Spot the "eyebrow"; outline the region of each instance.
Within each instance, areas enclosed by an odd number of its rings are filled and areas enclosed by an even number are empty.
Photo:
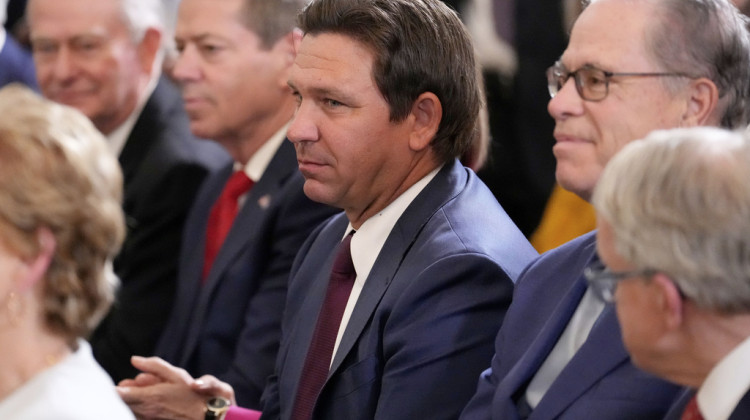
[[[353,98],[348,94],[344,92],[339,89],[326,87],[313,87],[308,89],[311,94],[315,96],[319,96],[326,97],[332,96],[340,99],[344,102],[348,103],[353,102]],[[291,89],[296,92],[299,92],[299,90],[292,81],[288,81],[288,84]]]

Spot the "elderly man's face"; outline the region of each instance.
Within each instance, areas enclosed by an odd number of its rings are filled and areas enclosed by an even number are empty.
[[[295,145],[300,170],[305,178],[304,192],[313,200],[345,209],[348,215],[365,213],[375,203],[388,202],[399,184],[405,183],[405,168],[410,168],[413,154],[409,149],[410,125],[414,123],[411,117],[397,123],[390,121],[390,109],[373,78],[374,55],[367,47],[344,35],[324,33],[317,35],[304,35],[289,80],[298,101],[298,109],[287,136]]]
[[[85,114],[105,134],[109,134],[127,119],[136,106],[139,86],[150,72],[153,55],[147,53],[142,43],[136,43],[124,21],[118,2],[111,0],[64,0],[30,0],[28,10],[33,53],[39,85],[44,95],[54,101],[75,107]]]
[[[663,357],[659,351],[659,341],[664,331],[660,307],[661,294],[657,291],[657,285],[648,278],[641,275],[635,275],[621,279],[618,283],[615,293],[615,302],[617,315],[622,331],[623,341],[634,363],[645,370],[652,372],[659,372],[659,365],[663,363]],[[617,251],[614,244],[615,234],[610,224],[598,216],[597,221],[597,252],[602,261],[611,272],[637,272],[637,268],[621,256]]]
[[[585,101],[579,96],[572,76],[549,103],[548,109],[556,124],[554,132],[556,143],[553,150],[557,161],[556,177],[561,186],[588,200],[605,165],[625,144],[658,128],[670,128],[680,125],[685,107],[685,100],[668,92],[659,77],[614,77],[610,80],[608,97],[598,102]],[[592,4],[583,12],[573,28],[569,44],[561,58],[562,64],[571,72],[588,65],[610,72],[663,72],[646,53],[644,34],[655,23],[653,7],[641,1],[603,0]]]

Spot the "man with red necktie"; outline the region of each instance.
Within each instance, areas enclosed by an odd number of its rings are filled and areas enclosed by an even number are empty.
[[[266,378],[272,373],[281,333],[281,318],[284,309],[289,271],[297,251],[312,230],[337,210],[310,200],[305,196],[293,145],[286,138],[286,131],[295,109],[295,100],[287,83],[288,74],[295,56],[294,45],[300,36],[294,32],[296,14],[303,2],[294,0],[184,0],[180,3],[176,28],[176,45],[179,53],[174,63],[172,75],[180,86],[193,133],[199,137],[211,139],[225,148],[235,161],[205,181],[188,218],[181,253],[178,288],[173,310],[155,351],[156,355],[196,377],[211,374],[234,386],[238,404],[258,409]],[[146,418],[155,411],[168,418],[179,417],[185,412],[202,414],[207,409],[205,397],[190,393],[185,382],[171,383],[166,379],[145,375],[153,381],[133,380],[123,381],[118,389],[135,413]],[[138,358],[134,358],[134,366],[147,371]]]

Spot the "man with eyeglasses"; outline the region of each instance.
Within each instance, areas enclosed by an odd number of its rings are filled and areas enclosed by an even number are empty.
[[[743,18],[728,0],[600,0],[589,3],[574,25],[568,47],[547,74],[552,99],[547,107],[555,122],[556,179],[562,187],[589,201],[604,166],[623,146],[655,129],[707,125],[743,128],[750,119],[750,39]],[[461,419],[661,419],[678,394],[679,388],[638,369],[631,362],[623,344],[614,309],[598,299],[587,285],[583,272],[586,267],[599,261],[593,231],[541,256],[526,268],[518,280],[512,303],[496,339],[492,367],[481,374],[476,393],[463,412]]]
[[[614,302],[625,345],[635,365],[662,378],[697,390],[696,398],[687,398],[686,408],[675,408],[668,418],[676,419],[699,415],[706,419],[750,419],[750,254],[750,166],[750,138],[743,134],[708,127],[653,132],[643,140],[631,143],[606,166],[592,199],[598,215],[597,250],[606,269],[589,269],[586,274],[591,286],[608,302]]]

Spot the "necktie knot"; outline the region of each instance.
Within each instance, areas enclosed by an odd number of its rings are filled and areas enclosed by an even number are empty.
[[[691,399],[686,406],[681,417],[681,420],[704,420],[704,419],[699,409],[697,401],[697,394],[691,398]]]
[[[338,248],[332,269],[332,272],[343,276],[352,277],[356,277],[356,273],[351,254],[351,242],[354,231],[352,231],[343,239]]]
[[[226,195],[227,198],[233,201],[237,201],[239,197],[250,189],[254,182],[248,177],[244,171],[240,170],[233,173],[226,184],[224,191],[222,195]]]

